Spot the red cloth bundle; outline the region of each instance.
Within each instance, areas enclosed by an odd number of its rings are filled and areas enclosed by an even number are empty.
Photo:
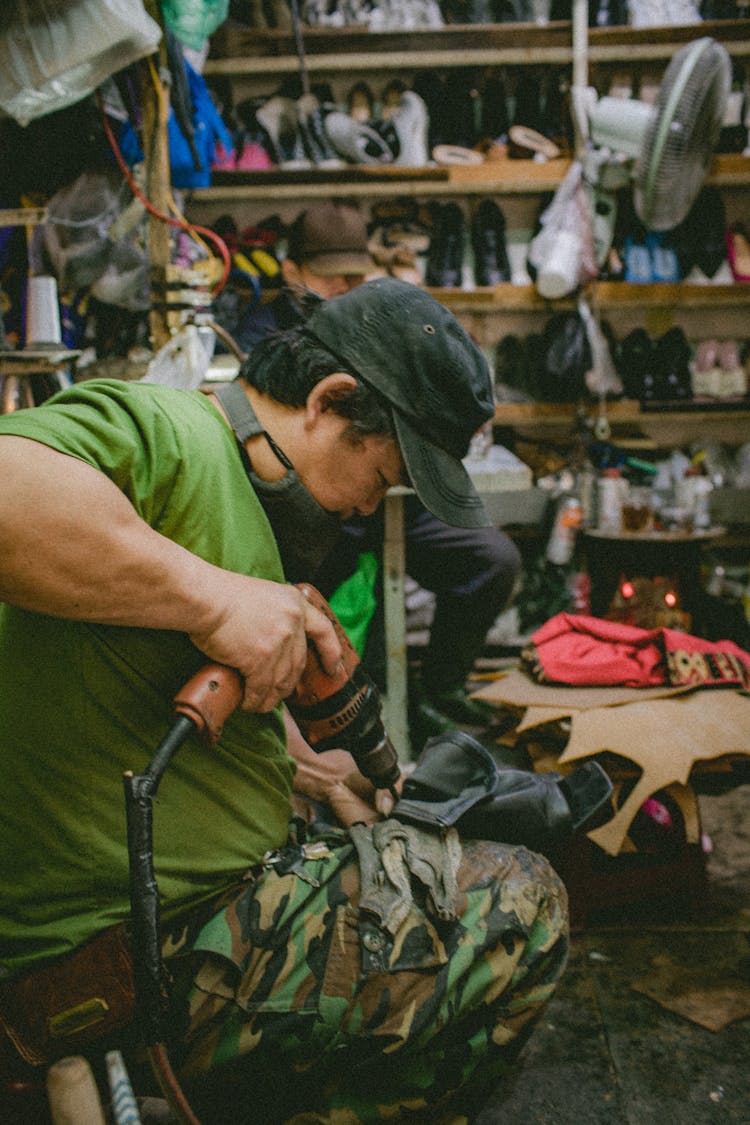
[[[560,613],[550,619],[534,633],[523,655],[523,664],[536,681],[581,686],[657,686],[662,684],[700,686],[735,685],[750,688],[750,654],[731,641],[713,642],[667,628],[648,630],[591,616]]]

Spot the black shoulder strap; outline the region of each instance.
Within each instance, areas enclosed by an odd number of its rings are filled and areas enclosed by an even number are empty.
[[[236,382],[231,382],[216,387],[213,391],[221,403],[238,441],[242,444],[249,438],[265,433],[248,399],[241,386]]]
[[[213,392],[221,402],[236,438],[246,469],[251,468],[244,442],[251,437],[262,435],[285,468],[292,469],[292,463],[272,438],[263,428],[241,386],[236,381],[218,386]]]

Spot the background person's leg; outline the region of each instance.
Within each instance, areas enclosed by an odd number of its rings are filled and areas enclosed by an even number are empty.
[[[516,587],[522,564],[520,552],[508,535],[495,528],[466,529],[450,527],[429,514],[414,498],[408,496],[405,511],[406,571],[419,585],[436,594],[435,612],[421,668],[422,690],[426,699],[445,715],[459,723],[486,722],[487,716],[474,701],[466,699],[464,687],[476,659],[480,655],[488,632],[497,617],[508,604]]]

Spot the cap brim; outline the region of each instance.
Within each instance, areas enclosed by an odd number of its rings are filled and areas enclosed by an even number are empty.
[[[393,416],[395,429],[410,482],[420,500],[431,514],[450,526],[472,528],[491,526],[491,521],[463,463],[441,448],[426,441],[397,410],[393,410]]]
[[[321,276],[345,276],[354,275],[363,277],[375,272],[376,265],[373,259],[367,254],[354,252],[348,253],[338,252],[327,254],[319,254],[305,259],[304,264],[313,272]]]

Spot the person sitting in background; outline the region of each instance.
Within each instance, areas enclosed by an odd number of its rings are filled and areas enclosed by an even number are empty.
[[[406,571],[417,584],[435,595],[435,609],[418,681],[410,685],[410,726],[414,745],[419,749],[426,738],[459,725],[488,726],[493,712],[467,695],[465,684],[492,624],[513,597],[521,571],[521,553],[507,534],[494,527],[453,528],[427,511],[415,494],[404,499],[404,527]],[[280,263],[285,284],[276,297],[247,316],[239,327],[238,344],[247,351],[275,331],[303,322],[318,298],[326,300],[351,290],[383,269],[372,256],[365,222],[355,207],[323,202],[300,213],[289,228],[286,257]],[[361,553],[371,551],[381,559],[384,534],[383,508],[373,515],[356,517],[345,524],[340,537],[315,577],[316,583],[327,597],[356,570]],[[379,687],[386,688],[383,601],[379,596],[363,654],[364,665]]]

